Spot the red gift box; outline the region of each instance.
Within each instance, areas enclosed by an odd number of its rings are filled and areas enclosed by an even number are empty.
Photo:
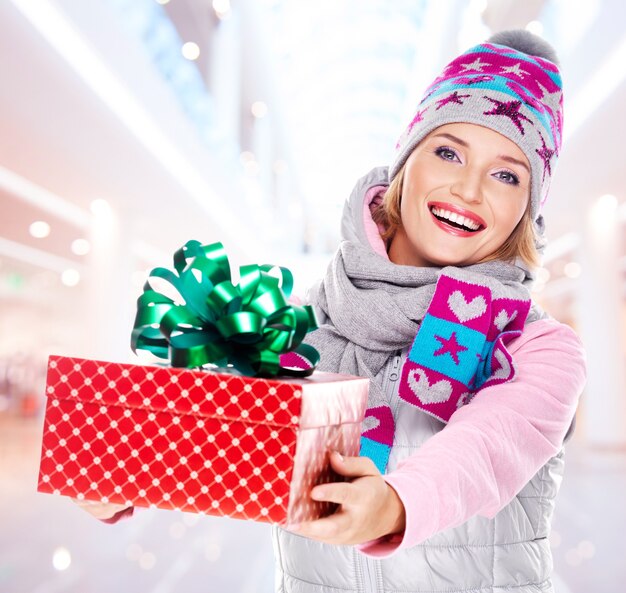
[[[358,455],[362,421],[367,403],[368,379],[317,372],[307,379],[262,379],[209,371],[116,363],[52,356],[48,364],[47,397],[38,490],[77,498],[227,516],[282,524],[299,522],[330,514],[333,505],[312,500],[309,495],[312,485],[340,479],[329,467],[328,454],[335,449],[346,455]]]

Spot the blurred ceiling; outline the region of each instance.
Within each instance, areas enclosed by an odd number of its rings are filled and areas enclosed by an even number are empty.
[[[311,262],[305,273],[317,275],[337,242],[340,209],[354,179],[374,165],[385,163],[397,136],[426,86],[449,57],[493,32],[511,27],[537,27],[559,49],[566,88],[566,146],[546,209],[549,237],[566,253],[571,252],[591,202],[605,193],[624,199],[625,187],[619,148],[626,133],[622,110],[626,100],[626,38],[623,27],[626,5],[620,0],[545,0],[397,1],[392,5],[379,0],[303,3],[280,0],[162,0],[38,0],[14,0],[0,3],[0,213],[0,302],[27,301],[43,290],[62,298],[82,289],[61,283],[63,269],[86,270],[90,255],[77,255],[70,250],[74,239],[89,238],[97,221],[91,210],[94,200],[106,200],[114,214],[134,272],[156,265],[168,265],[171,253],[189,239],[222,240],[234,258],[285,264]],[[195,62],[183,59],[179,46],[188,40],[197,43],[200,54]],[[47,221],[50,235],[35,239],[28,230],[34,220]]]

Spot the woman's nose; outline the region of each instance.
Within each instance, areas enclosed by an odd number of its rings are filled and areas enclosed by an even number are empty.
[[[479,173],[466,169],[458,172],[458,176],[453,182],[451,186],[451,191],[453,195],[457,196],[467,203],[479,203],[482,199],[482,195],[481,178]]]

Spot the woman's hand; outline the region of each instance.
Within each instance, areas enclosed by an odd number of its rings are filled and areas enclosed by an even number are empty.
[[[287,527],[289,530],[304,536],[330,544],[349,545],[361,544],[391,534],[403,532],[405,525],[405,510],[403,504],[394,489],[385,482],[372,460],[366,457],[342,457],[338,452],[332,452],[330,459],[331,465],[336,472],[351,479],[349,482],[341,482],[318,485],[312,489],[311,496],[315,500],[335,502],[341,506],[332,516]]]
[[[130,507],[128,505],[119,504],[113,503],[103,503],[99,501],[85,500],[72,499],[74,503],[89,513],[94,517],[100,520],[106,520],[110,519],[120,512]]]

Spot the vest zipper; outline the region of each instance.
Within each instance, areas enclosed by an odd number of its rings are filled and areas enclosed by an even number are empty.
[[[394,356],[391,365],[388,375],[386,378],[386,382],[388,385],[391,381],[392,389],[385,389],[386,395],[391,395],[391,392],[396,381],[400,378],[402,357],[402,351],[397,351]]]
[[[362,577],[363,593],[378,593],[380,590],[378,585],[376,561],[356,551],[359,560],[360,570]],[[397,351],[394,356],[383,375],[382,390],[390,402],[394,391],[396,383],[400,378],[402,358],[402,351]]]
[[[398,398],[394,397],[396,388],[396,384],[400,379],[402,371],[403,351],[397,351],[394,356],[389,369],[386,375],[383,387],[383,392],[386,397],[395,421],[398,403]]]
[[[379,591],[376,576],[376,566],[370,563],[370,558],[355,550],[355,552],[359,558],[359,562],[361,569],[363,590],[362,588],[362,593],[378,593]]]

